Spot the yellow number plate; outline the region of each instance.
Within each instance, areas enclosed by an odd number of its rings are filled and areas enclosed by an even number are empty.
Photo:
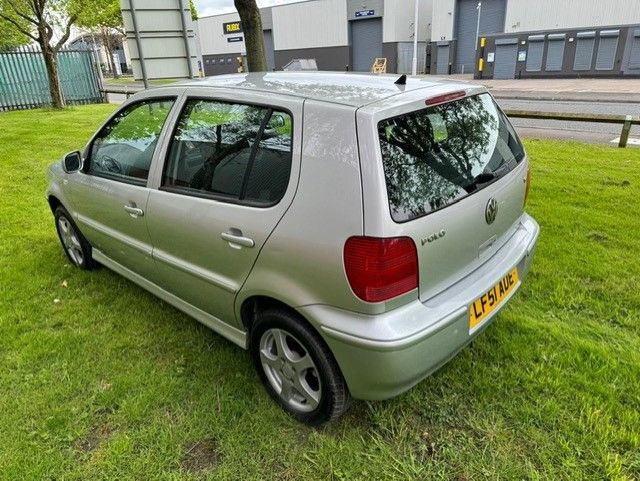
[[[515,288],[519,281],[517,268],[514,268],[497,283],[494,287],[478,298],[470,305],[470,313],[469,330],[471,331],[482,323],[487,317]]]

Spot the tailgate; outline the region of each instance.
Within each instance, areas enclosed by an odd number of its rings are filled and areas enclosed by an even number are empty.
[[[409,92],[359,110],[357,115],[363,182],[365,235],[375,237],[407,236],[414,240],[418,254],[419,274],[419,298],[425,301],[455,283],[486,262],[514,233],[523,210],[528,166],[523,148],[512,127],[488,93],[481,89],[458,90],[454,92],[423,90]]]

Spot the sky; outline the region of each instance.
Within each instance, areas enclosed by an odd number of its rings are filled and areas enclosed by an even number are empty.
[[[195,0],[195,2],[199,16],[208,16],[235,11],[234,3],[233,0]],[[286,3],[290,3],[293,1],[300,1],[298,0],[258,0],[257,3],[259,7],[265,7],[274,5],[278,5]]]

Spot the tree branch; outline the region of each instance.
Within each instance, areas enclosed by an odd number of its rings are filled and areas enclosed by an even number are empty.
[[[0,13],[0,18],[2,18],[6,21],[12,24],[19,32],[37,42],[38,42],[38,38],[33,35],[28,31],[23,28],[19,23],[12,18]]]
[[[38,26],[38,22],[29,16],[25,14],[18,10],[16,6],[11,2],[7,3],[10,5],[12,9],[15,13],[17,15],[23,19],[31,23],[37,27]]]
[[[72,24],[76,21],[78,15],[74,15],[70,16],[67,22],[63,36],[58,41],[53,48],[56,52],[60,49],[69,38],[71,32],[71,28]]]

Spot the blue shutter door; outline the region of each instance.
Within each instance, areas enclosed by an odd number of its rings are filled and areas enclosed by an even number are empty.
[[[631,47],[629,61],[629,69],[640,69],[640,29],[635,29],[633,37]]]
[[[370,72],[375,58],[382,57],[382,18],[374,18],[376,19],[359,20],[351,21],[351,28],[353,56],[353,71]]]
[[[547,56],[545,68],[546,71],[561,71],[564,59],[565,39],[565,34],[554,34],[548,36],[547,52]]]
[[[449,53],[450,45],[437,45],[437,56],[436,73],[440,75],[444,75],[448,74],[449,57]]]
[[[526,71],[533,72],[540,71],[542,67],[543,54],[544,48],[544,35],[537,35],[528,37],[529,43],[526,64]]]
[[[500,39],[496,41],[496,49],[495,54],[493,79],[513,79],[515,76],[515,72],[517,59],[518,41],[516,37],[512,39]]]
[[[595,31],[591,32],[581,32],[577,34],[577,43],[574,61],[574,70],[581,71],[589,70],[591,69],[595,39]]]
[[[614,67],[618,43],[619,30],[604,30],[600,32],[600,39],[597,51],[596,66],[596,70],[612,70]]]

